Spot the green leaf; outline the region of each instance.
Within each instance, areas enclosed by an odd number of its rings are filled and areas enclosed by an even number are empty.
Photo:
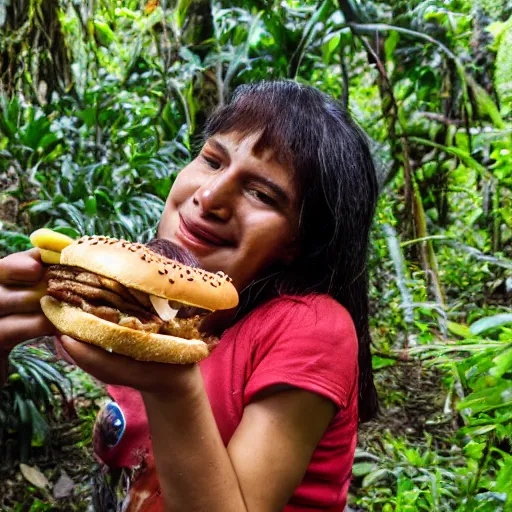
[[[493,425],[485,425],[473,427],[469,426],[464,428],[459,431],[462,434],[469,435],[467,436],[475,437],[483,435],[488,433],[496,429],[496,425],[492,424]]]
[[[451,321],[447,321],[447,327],[449,332],[463,338],[472,338],[473,334],[468,326]]]
[[[496,478],[496,491],[506,491],[508,494],[508,503],[512,505],[512,488],[511,484],[512,480],[512,456],[508,454],[504,454],[503,460],[499,462],[500,470]]]
[[[512,381],[503,381],[492,387],[488,388],[472,393],[457,404],[457,410],[468,409],[470,410],[470,414],[474,414],[482,412],[491,411],[503,407],[508,407],[512,405]]]
[[[368,474],[377,469],[378,469],[378,465],[374,463],[370,462],[359,462],[353,464],[352,471],[353,476],[358,477],[360,477]]]
[[[85,201],[84,206],[85,204],[85,213],[88,215],[93,216],[97,214],[97,201],[95,196],[89,196]]]
[[[384,44],[386,60],[390,61],[394,61],[394,51],[400,39],[400,34],[396,31],[393,30],[388,33]]]
[[[38,201],[34,204],[33,204],[28,208],[31,213],[46,213],[51,210],[53,209],[54,205],[52,201]]]
[[[188,10],[192,2],[192,0],[179,0],[176,11],[176,21],[179,28],[182,28],[185,22]]]
[[[476,460],[480,460],[485,446],[485,445],[484,441],[479,443],[472,440],[464,447],[464,453],[468,456]]]
[[[512,324],[512,314],[508,313],[503,313],[480,319],[472,324],[471,323],[470,330],[473,335],[478,335],[488,330],[496,328],[508,324]]]
[[[330,64],[332,54],[338,47],[341,41],[341,37],[339,33],[338,33],[331,36],[322,46],[322,50],[323,60],[326,65]]]
[[[178,117],[173,108],[172,102],[167,102],[164,108],[160,117],[161,126],[164,130],[164,135],[166,140],[171,140],[175,138],[178,132],[180,124],[181,124],[177,118]]]
[[[288,75],[291,78],[295,78],[298,72],[303,58],[319,27],[325,22],[332,12],[333,6],[333,2],[330,0],[324,0],[311,17],[304,28],[302,37],[296,50],[290,60]]]
[[[454,155],[458,157],[466,166],[475,170],[481,175],[485,177],[493,177],[488,170],[469,155],[469,153],[457,147],[451,146],[445,146],[423,138],[419,137],[410,137],[409,140],[419,143],[424,145],[433,147]]]
[[[362,482],[362,488],[367,488],[382,480],[394,480],[394,475],[389,469],[381,468],[366,475]]]
[[[479,113],[485,115],[489,116],[489,117],[497,128],[502,129],[506,129],[507,127],[501,116],[498,108],[492,97],[488,94],[486,90],[477,83],[471,75],[467,75],[466,80],[472,91],[475,97]]]
[[[116,15],[120,17],[125,17],[129,19],[134,20],[138,18],[139,17],[136,12],[132,10],[125,7],[121,7],[123,8],[117,8],[116,11]]]
[[[37,409],[31,399],[28,403],[28,408],[30,413],[32,426],[32,441],[31,439],[32,446],[43,446],[46,440],[49,433],[49,427],[45,419]]]
[[[96,107],[91,107],[84,110],[80,111],[79,111],[75,114],[79,119],[83,120],[86,125],[90,128],[94,126],[96,122],[96,119],[97,111]]]
[[[40,147],[43,151],[47,150],[59,140],[55,133],[49,133],[44,135],[41,139],[39,143],[39,149]]]
[[[62,203],[57,207],[64,212],[74,225],[72,227],[76,228],[81,234],[85,234],[84,218],[82,212],[75,206],[71,204],[66,203]]]
[[[498,378],[502,377],[505,373],[512,373],[512,347],[506,350],[496,357],[495,357],[493,361],[495,365],[490,371],[491,375]]]
[[[506,26],[500,35],[495,64],[495,72],[494,77],[496,90],[502,106],[502,111],[506,116],[511,112],[512,108],[512,20],[512,16],[506,24]]]
[[[374,355],[372,358],[372,366],[374,370],[377,370],[386,367],[394,366],[395,365],[397,361],[394,359],[386,358]]]
[[[116,36],[108,24],[98,20],[94,20],[94,24],[95,32],[101,44],[105,46],[109,46],[113,42],[116,40]]]

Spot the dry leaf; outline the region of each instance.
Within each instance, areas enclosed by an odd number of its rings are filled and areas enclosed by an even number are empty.
[[[63,471],[62,471],[61,475],[57,482],[55,483],[53,491],[53,498],[58,499],[65,498],[71,495],[75,487],[75,484],[71,478]]]
[[[25,479],[35,486],[39,488],[45,488],[50,487],[50,483],[43,473],[36,467],[32,467],[22,463],[20,465],[20,470]]]
[[[152,13],[159,5],[160,4],[160,0],[149,0],[146,4],[144,10],[145,14],[148,15]]]

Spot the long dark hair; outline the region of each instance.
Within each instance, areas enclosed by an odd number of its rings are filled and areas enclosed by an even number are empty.
[[[339,103],[329,96],[312,87],[289,81],[272,81],[240,86],[235,92],[231,101],[217,110],[208,121],[205,128],[205,139],[215,134],[235,131],[243,135],[262,132],[254,151],[272,148],[277,159],[293,168],[302,201],[299,225],[299,255],[291,265],[270,268],[263,277],[241,292],[240,317],[271,296],[290,293],[299,295],[313,292],[329,294],[350,312],[357,331],[359,343],[359,412],[361,421],[370,420],[378,410],[377,394],[373,382],[368,319],[368,287],[367,254],[369,235],[378,193],[376,173],[365,135]]]

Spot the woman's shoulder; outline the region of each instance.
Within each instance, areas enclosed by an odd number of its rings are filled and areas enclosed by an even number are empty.
[[[357,344],[357,337],[353,321],[350,314],[346,308],[329,295],[313,293],[305,295],[283,295],[272,299],[255,308],[245,319],[243,328],[257,344],[265,340],[271,340],[275,342],[279,339],[292,338],[296,340],[316,338],[321,339],[327,344],[332,343],[338,346],[343,345]]]
[[[268,386],[279,383],[309,390],[326,396],[334,401],[337,406],[346,406],[355,382],[357,382],[358,354],[358,344],[357,335],[349,311],[328,295],[311,294],[303,296],[284,295],[273,299],[255,309],[247,318],[246,329],[240,338],[240,349],[244,354],[250,368],[250,378],[246,388],[246,401],[250,401],[252,396]]]
[[[331,321],[341,321],[353,325],[352,319],[350,314],[346,308],[329,295],[316,293],[311,293],[304,295],[283,295],[274,298],[264,303],[255,309],[248,317],[253,321],[257,321],[264,317],[267,322],[273,320],[281,321],[286,318],[293,320],[299,320],[302,325],[308,322],[312,322],[316,324],[319,322],[323,323]]]

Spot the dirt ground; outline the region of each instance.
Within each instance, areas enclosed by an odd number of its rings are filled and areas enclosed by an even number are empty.
[[[399,362],[394,366],[386,367],[376,372],[375,378],[380,400],[380,412],[376,419],[360,426],[358,434],[358,446],[364,450],[372,451],[372,448],[385,433],[389,433],[394,437],[404,437],[412,443],[425,441],[425,431],[434,437],[434,446],[439,448],[444,447],[458,426],[442,417],[442,413],[446,396],[446,392],[439,372],[427,367],[416,361],[412,362]]]
[[[77,419],[53,427],[51,431],[51,440],[47,450],[35,451],[26,465],[42,473],[48,481],[50,485],[42,487],[31,484],[24,476],[20,470],[20,464],[12,462],[0,468],[0,510],[7,512],[14,511],[92,511],[92,492],[94,479],[99,473],[99,468],[92,455],[90,443],[85,443],[82,447],[82,419]]]

